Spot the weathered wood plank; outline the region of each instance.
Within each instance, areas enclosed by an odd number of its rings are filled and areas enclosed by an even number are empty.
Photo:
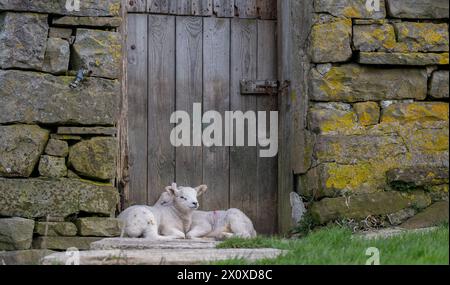
[[[291,153],[293,134],[291,130],[293,126],[292,119],[291,99],[289,95],[290,90],[284,90],[279,95],[280,124],[279,133],[279,142],[280,148],[279,152],[278,183],[278,225],[280,233],[287,233],[291,227],[289,194],[294,190],[293,179]],[[287,80],[291,80],[291,68],[292,40],[290,34],[290,14],[291,0],[287,1],[278,1],[278,34],[280,37],[278,52],[279,62],[279,77],[281,81]]]
[[[202,103],[202,93],[203,89],[202,78],[202,60],[203,50],[202,46],[203,28],[202,18],[198,17],[177,17],[176,22],[176,29],[177,33],[176,38],[176,110],[185,111],[189,113],[192,121],[197,120],[201,121],[201,114],[199,119],[193,115],[193,103]],[[187,186],[196,186],[202,184],[202,158],[201,135],[201,129],[195,129],[191,127],[191,142],[192,146],[188,147],[184,146],[176,148],[176,181],[178,185]]]
[[[187,16],[192,15],[192,0],[177,0],[177,15],[183,15]]]
[[[118,210],[121,211],[126,208],[126,204],[129,199],[129,154],[128,121],[128,98],[127,91],[128,87],[127,80],[127,60],[126,56],[122,56],[121,91],[121,113],[120,118],[117,124],[117,137],[119,144],[117,154],[117,176],[115,185],[118,189],[121,198],[118,206]],[[123,39],[126,39],[127,31],[127,7],[126,0],[121,0],[122,9],[121,10],[121,15],[123,20],[122,24],[117,28],[120,33]],[[123,55],[127,55],[128,44],[126,43],[122,45],[122,51]]]
[[[234,0],[214,0],[214,13],[217,17],[232,18],[234,17],[235,11],[234,4]]]
[[[257,0],[256,4],[258,13],[260,19],[275,20],[277,17],[277,1],[275,0]]]
[[[307,54],[307,40],[312,22],[313,0],[297,1],[293,0],[278,1],[278,34],[280,38],[278,51],[279,77],[280,81],[290,80],[291,85],[279,95],[280,125],[279,131],[280,145],[278,174],[278,221],[280,233],[286,233],[292,228],[291,215],[291,209],[289,199],[290,192],[294,191],[294,174],[306,172],[310,166],[304,163],[311,160],[304,157],[308,154],[307,150],[310,146],[307,138],[306,119],[308,103],[307,84],[309,68],[309,60]]]
[[[175,151],[169,140],[172,127],[170,123],[170,117],[175,108],[175,17],[155,15],[149,15],[149,23],[148,81],[149,91],[148,96],[149,100],[148,109],[148,196],[148,203],[153,204],[159,197],[165,186],[169,185],[174,181],[175,177],[174,159]]]
[[[130,176],[128,201],[125,203],[129,205],[147,203],[147,103],[147,52],[148,48],[147,43],[147,15],[129,15],[128,19],[127,64],[128,88],[127,92],[128,96],[128,113],[133,115],[128,117],[129,153],[129,170]]]
[[[128,0],[130,1],[125,1],[127,10],[129,12],[146,12],[147,6],[147,0]]]
[[[213,9],[212,4],[213,0],[192,0],[192,15],[201,16],[211,16],[212,14]]]
[[[169,0],[169,11],[168,13],[172,15],[176,15],[178,11],[178,1],[176,0]]]
[[[257,160],[257,189],[258,193],[256,201],[257,207],[257,213],[256,228],[257,232],[267,234],[273,234],[276,232],[277,218],[277,164],[278,162],[277,157],[265,158],[260,156],[261,147],[258,147]],[[276,23],[273,21],[264,21],[258,20],[258,46],[257,69],[257,80],[270,80],[277,79],[277,53],[276,30]],[[277,111],[278,107],[277,96],[257,96],[257,111],[266,111],[266,138],[270,133],[270,123],[274,124],[270,119],[269,111]],[[258,125],[262,122],[258,121]]]
[[[257,18],[258,16],[257,10],[256,7],[256,1],[258,0],[235,0],[235,6],[237,10],[237,14],[239,18]]]
[[[147,11],[153,13],[168,14],[169,12],[169,2],[171,2],[171,0],[147,0]]]
[[[225,111],[229,111],[230,103],[230,20],[217,18],[204,18],[203,68],[204,108],[205,112],[212,110],[218,112],[223,115]],[[208,210],[229,209],[229,147],[212,146],[203,148],[203,181],[210,189],[202,199],[202,208]],[[221,142],[224,143],[224,138]]]
[[[256,78],[257,49],[257,29],[256,20],[238,19],[231,19],[231,62],[230,99],[231,111],[240,111],[244,112],[256,110],[256,100],[255,96],[241,96],[240,91],[240,79],[252,79]],[[248,146],[249,142],[247,133],[249,123],[247,119],[245,130],[242,131],[245,136],[245,146],[241,147],[236,147],[236,138],[238,131],[235,131],[235,141],[234,146],[230,148],[230,207],[242,209],[253,220],[257,220],[257,204],[255,203],[258,193],[257,189],[256,172],[257,165],[256,162],[256,146]]]

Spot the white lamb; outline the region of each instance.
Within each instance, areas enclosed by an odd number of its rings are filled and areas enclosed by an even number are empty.
[[[220,240],[234,237],[247,238],[251,238],[256,237],[257,234],[254,228],[252,221],[241,211],[237,209],[230,209],[225,211],[212,211],[208,212],[204,211],[195,211],[192,215],[192,223],[189,231],[187,231],[186,238],[190,239],[207,238],[214,238]],[[166,192],[162,194],[158,202],[162,206],[167,206],[169,207],[175,202],[172,196]]]
[[[171,205],[165,205],[160,201],[152,207],[148,206],[133,206],[128,208],[119,215],[118,219],[123,221],[124,225],[124,237],[137,238],[142,238],[154,240],[171,239],[186,239],[185,233],[190,229],[192,216],[193,212],[198,209],[199,205],[197,198],[203,194],[207,189],[207,185],[202,185],[196,188],[184,187],[178,187],[175,183],[170,186],[166,187],[166,193],[172,200]]]

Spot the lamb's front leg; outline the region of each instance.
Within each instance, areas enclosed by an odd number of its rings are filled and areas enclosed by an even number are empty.
[[[186,239],[186,237],[185,233],[179,230],[174,228],[169,228],[171,229],[164,229],[166,230],[162,231],[162,235],[166,238],[171,239]]]
[[[211,230],[210,228],[200,227],[194,227],[196,228],[192,228],[186,235],[186,238],[189,239],[198,239],[206,237],[210,232]]]

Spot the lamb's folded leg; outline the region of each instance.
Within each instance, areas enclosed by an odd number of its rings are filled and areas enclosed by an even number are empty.
[[[211,230],[210,228],[196,227],[194,228],[193,228],[186,234],[186,238],[189,239],[199,239],[205,237],[209,234]]]
[[[171,239],[186,239],[186,237],[185,233],[176,229],[167,229],[162,232],[164,238]]]

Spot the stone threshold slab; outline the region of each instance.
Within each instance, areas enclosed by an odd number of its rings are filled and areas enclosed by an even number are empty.
[[[186,240],[177,240],[157,241],[141,239],[123,238],[107,238],[91,243],[90,248],[92,250],[137,250],[160,249],[214,249],[220,243],[212,239]]]
[[[250,262],[262,259],[270,259],[275,258],[285,253],[285,251],[274,249],[148,249],[146,250],[92,250],[79,252],[79,264],[82,265],[196,265],[232,259],[244,259]],[[64,252],[49,255],[42,259],[42,265],[64,265],[73,260],[73,257],[69,256]]]

